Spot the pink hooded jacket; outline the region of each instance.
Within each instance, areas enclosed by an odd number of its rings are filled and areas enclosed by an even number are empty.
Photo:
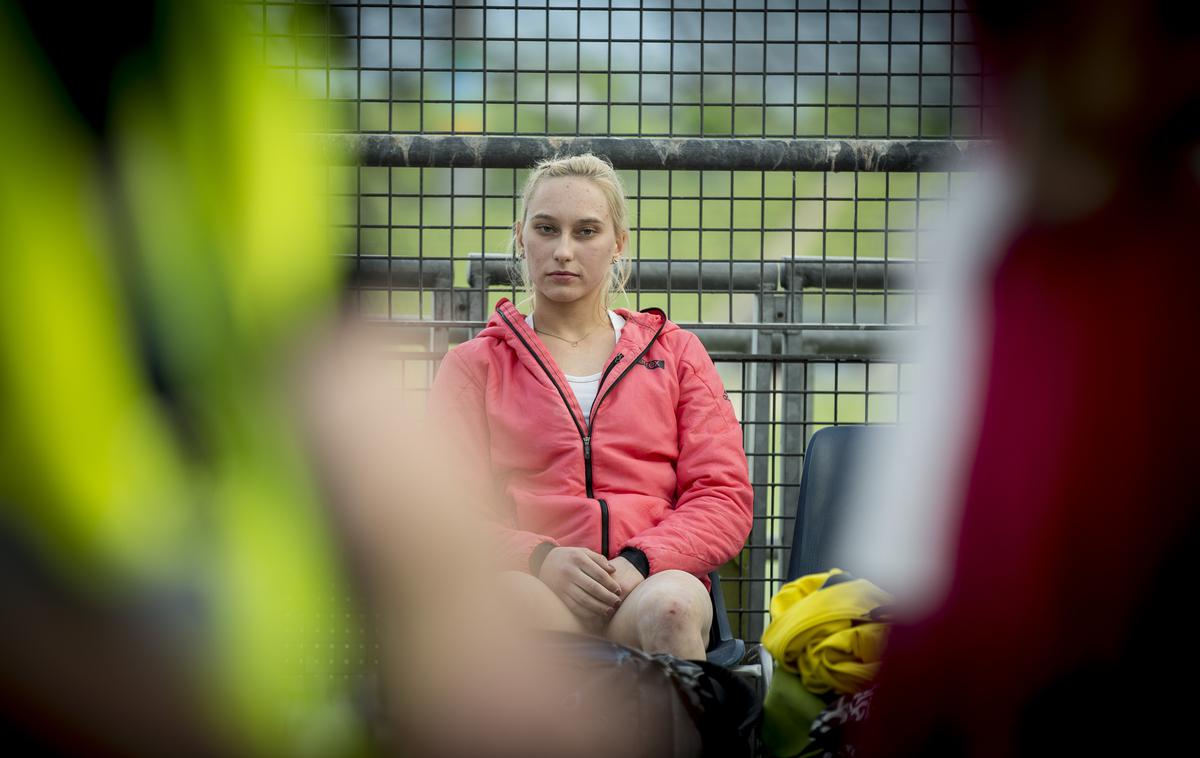
[[[617,310],[627,322],[603,373],[589,422],[549,352],[511,302],[502,299],[484,331],[446,354],[430,394],[431,411],[467,449],[469,459],[488,460],[500,494],[503,552],[507,566],[536,572],[547,545],[583,546],[612,558],[623,552],[646,575],[677,568],[702,578],[737,554],[751,528],[753,497],[739,424],[715,367],[698,338],[668,321],[657,308],[641,313]]]

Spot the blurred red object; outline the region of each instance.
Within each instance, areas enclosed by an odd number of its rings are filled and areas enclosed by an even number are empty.
[[[945,600],[922,620],[898,627],[891,641],[864,746],[866,755],[1164,754],[1194,739],[1189,718],[1198,671],[1192,635],[1178,631],[1198,576],[1194,558],[1200,548],[1200,489],[1193,468],[1200,459],[1200,412],[1194,398],[1200,367],[1193,341],[1200,330],[1200,258],[1196,254],[1200,232],[1200,52],[1194,6],[1179,3],[974,3],[982,53],[998,77],[999,123],[1010,168],[1020,177],[1025,208],[990,281],[982,411],[959,521],[952,580]]]

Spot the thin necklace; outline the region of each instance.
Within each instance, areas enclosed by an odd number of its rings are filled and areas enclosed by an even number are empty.
[[[570,344],[572,348],[577,348],[580,343],[605,324],[601,323],[590,330],[584,335],[576,340],[572,340],[540,329],[535,327],[534,331],[540,334],[557,339]]]

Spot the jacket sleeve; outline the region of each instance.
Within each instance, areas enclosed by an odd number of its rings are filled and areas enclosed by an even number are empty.
[[[680,392],[676,410],[679,441],[679,456],[676,464],[677,482],[675,507],[663,521],[630,540],[627,546],[642,551],[648,561],[650,574],[669,569],[679,569],[701,576],[724,564],[741,550],[752,525],[753,497],[742,440],[742,432],[715,366],[696,336],[683,332],[684,345],[678,364]]]
[[[436,375],[428,400],[430,418],[439,427],[463,462],[476,462],[479,477],[464,477],[476,480],[476,486],[465,485],[471,497],[486,501],[477,504],[492,535],[502,568],[536,573],[548,549],[536,550],[541,544],[558,545],[553,538],[532,532],[516,529],[510,517],[503,516],[502,496],[495,489],[492,473],[490,451],[490,436],[485,403],[483,379],[475,375],[469,362],[456,350],[451,350],[445,357]]]

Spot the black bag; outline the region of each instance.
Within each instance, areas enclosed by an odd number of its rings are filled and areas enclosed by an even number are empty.
[[[564,717],[592,721],[614,756],[707,756],[734,757],[751,755],[762,709],[761,703],[751,687],[726,668],[703,661],[684,660],[663,654],[651,655],[601,638],[563,633],[547,634],[545,651],[572,676],[572,687],[563,704]]]

